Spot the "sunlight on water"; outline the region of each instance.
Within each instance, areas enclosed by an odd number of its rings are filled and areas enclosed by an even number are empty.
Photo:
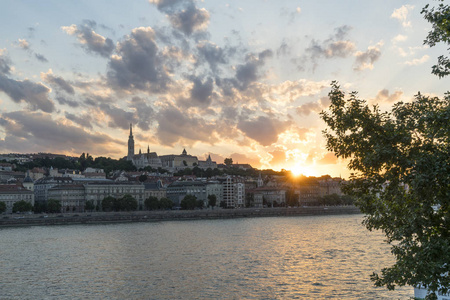
[[[64,298],[93,299],[299,299],[407,299],[413,295],[413,289],[408,287],[393,291],[374,287],[369,279],[371,273],[393,262],[388,246],[384,244],[382,234],[367,231],[361,224],[362,216],[344,216],[271,218],[187,221],[152,223],[14,228],[0,229],[0,275],[2,279],[0,290],[2,299],[59,299]]]

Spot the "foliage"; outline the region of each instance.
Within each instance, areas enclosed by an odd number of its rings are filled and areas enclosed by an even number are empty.
[[[168,209],[172,209],[173,205],[173,204],[172,200],[169,199],[165,197],[164,197],[159,200],[159,205],[160,209],[166,210]]]
[[[85,205],[85,209],[86,211],[90,211],[92,212],[95,208],[94,202],[91,200],[87,201],[86,201]]]
[[[193,195],[188,194],[182,199],[180,205],[181,209],[186,210],[190,210],[195,209],[195,208],[197,205],[197,198]]]
[[[4,202],[0,202],[0,214],[5,212],[6,210],[6,203]]]
[[[432,24],[432,29],[424,41],[424,43],[431,47],[435,46],[438,42],[443,42],[450,46],[450,8],[449,4],[445,5],[443,0],[439,0],[440,4],[436,7],[430,8],[428,4],[424,7],[421,13],[423,14],[425,19]],[[432,67],[432,73],[439,76],[441,78],[450,74],[450,58],[443,55],[438,57],[438,63]]]
[[[198,199],[196,203],[196,208],[198,208],[203,209],[204,205],[204,201],[200,199]]]
[[[221,201],[219,206],[222,208],[227,208],[227,205],[225,200],[223,200]]]
[[[372,277],[376,285],[394,289],[396,285],[426,286],[431,291],[449,292],[450,282],[449,274],[450,270],[450,208],[450,94],[446,94],[445,98],[429,97],[418,94],[412,103],[396,103],[390,112],[381,112],[377,106],[371,108],[353,92],[347,101],[337,82],[333,82],[329,95],[331,103],[328,111],[320,114],[330,129],[324,131],[327,141],[327,149],[334,152],[336,156],[349,160],[348,167],[354,171],[348,184],[343,186],[344,191],[356,198],[356,203],[365,215],[364,223],[369,230],[378,229],[383,230],[397,263],[390,267],[382,269],[381,275],[375,273]]]
[[[230,166],[234,163],[233,162],[232,158],[225,158],[224,160],[224,164],[228,166]]]
[[[115,198],[111,196],[109,196],[105,197],[102,201],[102,210],[107,212],[108,211],[130,211],[137,210],[138,206],[138,204],[137,200],[132,197],[131,195],[127,194],[120,198]]]
[[[22,201],[18,201],[13,204],[12,212],[14,213],[19,212],[25,212],[32,211],[33,207],[31,203],[27,202],[28,201],[20,200]]]
[[[217,196],[214,194],[210,194],[212,195],[208,195],[208,206],[214,208],[216,205],[217,200]]]
[[[59,200],[51,199],[50,198],[47,202],[47,211],[51,213],[57,213],[61,212],[61,204]]]
[[[33,210],[34,210],[35,213],[41,213],[47,211],[47,203],[45,202],[41,202],[35,201]]]
[[[157,210],[159,207],[159,202],[158,198],[154,196],[149,196],[144,202],[144,206],[145,204],[146,209],[151,210]]]
[[[140,183],[141,182],[145,182],[147,179],[147,175],[143,174],[141,175],[140,175],[138,179]]]

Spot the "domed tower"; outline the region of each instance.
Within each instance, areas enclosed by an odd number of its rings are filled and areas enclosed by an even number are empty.
[[[132,132],[132,125],[130,122],[130,133],[128,141],[128,151],[127,160],[132,160],[134,156],[134,140]]]
[[[34,183],[30,176],[29,170],[27,170],[27,174],[23,181],[22,185],[27,189],[31,191],[34,191]]]

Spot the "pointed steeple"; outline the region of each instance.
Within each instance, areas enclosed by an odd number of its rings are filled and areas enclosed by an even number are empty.
[[[130,133],[128,141],[128,149],[127,160],[132,160],[134,156],[134,139],[132,133],[132,125],[130,122]]]
[[[185,149],[185,147],[182,153],[182,155],[187,155],[187,153]]]
[[[150,152],[150,149],[148,144],[147,154],[151,153]]]
[[[133,136],[132,131],[132,125],[130,122],[130,135],[128,136],[132,137]]]
[[[141,153],[141,149],[139,149],[139,155],[143,154]]]
[[[260,171],[257,183],[257,187],[262,187],[263,186],[263,182],[261,174],[261,173]]]

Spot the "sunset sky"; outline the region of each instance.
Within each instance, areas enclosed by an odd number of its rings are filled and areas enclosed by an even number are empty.
[[[359,91],[359,96],[387,110],[395,101],[410,101],[417,92],[441,96],[450,88],[449,78],[439,79],[431,73],[431,67],[446,50],[442,45],[430,48],[422,44],[431,27],[419,12],[429,1],[374,0],[370,1],[253,1],[112,0],[60,1],[31,1],[3,0],[0,5],[0,153],[21,153],[50,152],[78,156],[83,152],[96,156],[122,157],[126,155],[129,124],[133,123],[136,151],[149,149],[161,155],[181,153],[183,149],[203,160],[209,155],[220,164],[227,157],[232,157],[234,162],[249,163],[256,168],[288,169],[308,175],[349,176],[344,162],[325,150],[325,142],[321,132],[326,127],[319,117],[319,111],[327,108],[331,80],[337,80],[345,91]]]

